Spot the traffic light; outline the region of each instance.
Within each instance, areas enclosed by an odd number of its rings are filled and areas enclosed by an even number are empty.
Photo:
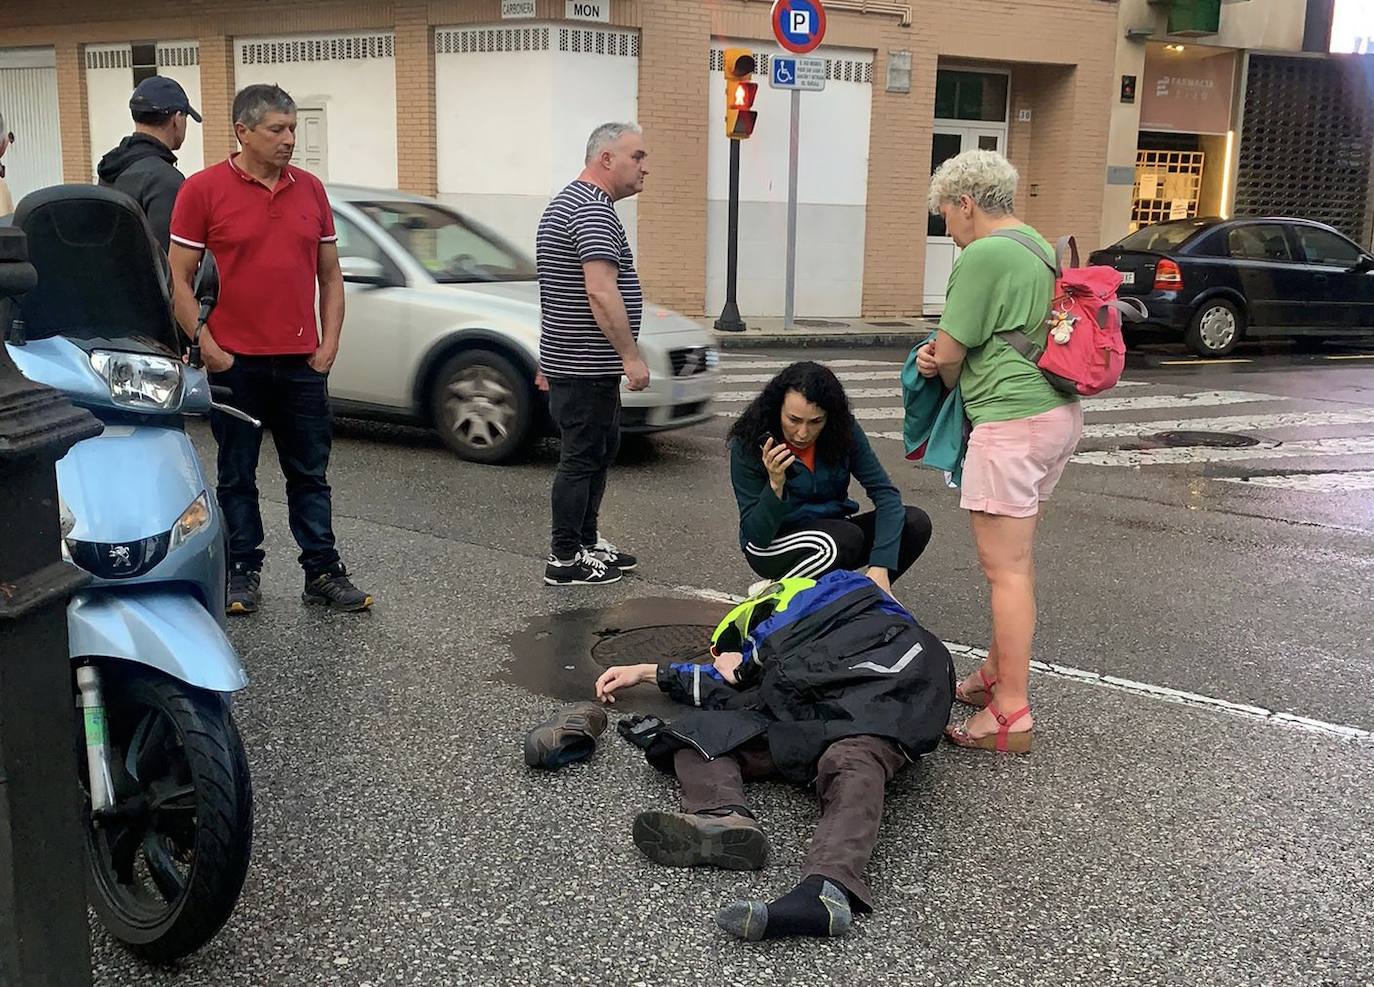
[[[758,84],[750,80],[755,70],[755,60],[751,50],[742,48],[729,48],[724,51],[725,100],[726,112],[726,136],[733,140],[747,139],[753,132],[758,114],[752,108],[758,89]]]

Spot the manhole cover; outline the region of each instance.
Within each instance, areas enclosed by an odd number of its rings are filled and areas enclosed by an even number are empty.
[[[605,607],[574,610],[536,618],[510,638],[509,659],[497,674],[504,680],[529,691],[561,701],[592,700],[595,680],[607,668],[622,664],[706,660],[711,632],[730,608],[728,604],[698,599],[649,598],[625,601]],[[620,712],[657,712],[666,716],[673,704],[652,683],[627,690],[616,705]]]
[[[866,324],[874,327],[887,328],[911,328],[911,323],[903,321],[871,321]]]
[[[810,328],[840,328],[845,327],[847,323],[833,320],[809,318],[799,318],[794,320],[794,324],[798,326]]]
[[[656,626],[630,628],[622,632],[611,632],[592,647],[592,659],[604,668],[649,661],[658,662],[666,661],[681,662],[708,660],[710,637],[716,625],[680,624],[669,624]]]
[[[1147,440],[1169,447],[1193,447],[1234,448],[1251,447],[1259,444],[1260,440],[1251,436],[1234,433],[1199,431],[1180,431],[1164,431],[1150,436]]]

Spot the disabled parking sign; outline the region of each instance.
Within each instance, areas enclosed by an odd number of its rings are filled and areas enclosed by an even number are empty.
[[[821,0],[775,0],[772,11],[772,21],[776,39],[784,49],[797,54],[804,54],[812,51],[821,44],[825,32],[826,16]]]

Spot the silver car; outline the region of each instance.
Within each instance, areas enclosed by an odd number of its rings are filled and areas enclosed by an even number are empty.
[[[431,425],[462,458],[485,463],[507,462],[538,436],[552,433],[545,396],[536,386],[540,324],[538,286],[533,260],[503,238],[434,199],[372,189],[329,186],[347,295],[343,341],[329,384],[337,414]],[[648,390],[623,393],[623,432],[649,432],[680,428],[708,420],[718,381],[718,354],[705,330],[686,318],[646,301],[638,345],[652,375]]]

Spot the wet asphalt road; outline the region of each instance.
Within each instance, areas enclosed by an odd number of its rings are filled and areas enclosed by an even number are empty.
[[[1189,706],[1059,675],[1034,678],[1039,744],[1031,757],[1011,761],[942,749],[894,782],[870,878],[879,906],[844,942],[741,945],[716,933],[709,916],[736,894],[771,896],[791,886],[817,811],[810,795],[774,784],[753,789],[775,858],[761,874],[674,872],[652,868],[628,839],[635,810],[673,802],[673,787],[610,730],[593,761],[552,776],[528,773],[520,758],[520,736],[601,667],[576,641],[601,615],[570,612],[678,598],[671,620],[695,624],[720,611],[693,591],[742,592],[751,577],[737,551],[721,420],[628,447],[613,478],[601,526],[608,536],[643,559],[639,572],[613,588],[558,591],[541,585],[553,446],[510,468],[459,463],[423,432],[343,423],[332,475],[340,540],[359,581],[379,596],[376,612],[361,619],[303,611],[280,480],[263,469],[270,547],[264,612],[232,628],[254,681],[236,706],[254,770],[259,813],[254,863],[238,914],[213,944],[175,970],[148,969],[96,934],[99,984],[314,985],[846,983],[861,984],[1368,984],[1374,924],[1368,889],[1374,848],[1374,742],[1238,716],[1217,705]],[[1038,543],[1041,620],[1036,657],[1062,666],[1369,731],[1374,729],[1374,489],[1370,489],[1374,362],[1354,347],[1303,357],[1279,347],[1237,354],[1252,362],[1201,366],[1166,348],[1133,357],[1122,407],[1088,413],[1097,430],[1055,494]],[[936,537],[896,594],[946,641],[985,646],[989,618],[965,518],[939,476],[904,464],[897,441],[874,443],[905,496],[933,515]],[[1258,439],[1253,458],[1159,460],[1152,423],[1189,423],[1220,419],[1217,431]],[[870,361],[841,371],[874,375],[846,386],[882,391],[904,352],[866,349],[806,353],[809,358]],[[792,352],[727,353],[723,392],[757,388],[731,379],[765,373]],[[536,622],[565,632],[562,651],[543,658],[521,636]],[[896,396],[856,398],[870,433],[901,428],[882,416]]]

